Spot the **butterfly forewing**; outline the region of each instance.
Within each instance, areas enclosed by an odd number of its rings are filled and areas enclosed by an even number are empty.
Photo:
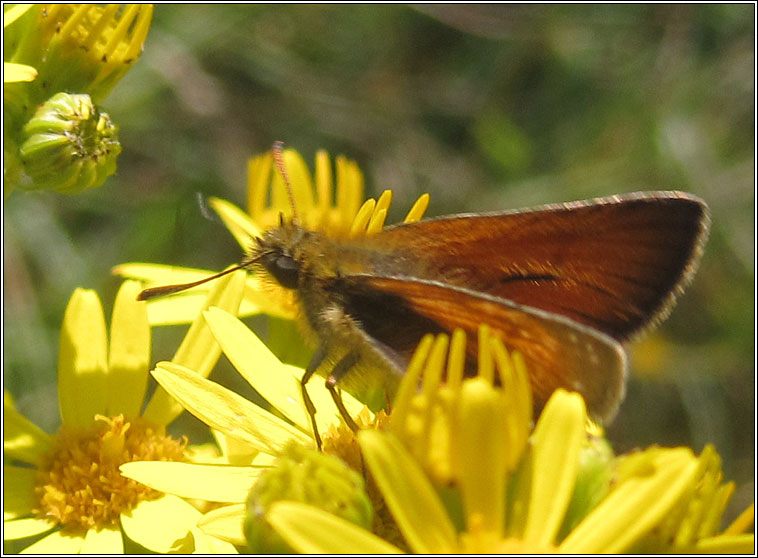
[[[416,278],[432,280],[487,294],[562,315],[621,340],[626,339],[667,313],[674,299],[694,272],[708,229],[707,206],[696,197],[681,192],[654,192],[632,194],[503,213],[451,216],[388,228],[375,237],[384,246],[395,246]]]

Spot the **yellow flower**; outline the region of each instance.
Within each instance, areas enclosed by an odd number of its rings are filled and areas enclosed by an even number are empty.
[[[382,229],[392,197],[390,191],[384,191],[377,201],[368,198],[361,206],[360,201],[363,197],[363,177],[356,164],[342,157],[336,158],[336,202],[332,198],[333,186],[331,164],[327,153],[321,150],[317,153],[314,179],[310,174],[302,158],[296,151],[287,149],[282,154],[290,180],[299,216],[304,226],[334,236],[370,234]],[[210,203],[244,251],[248,251],[252,241],[267,229],[278,225],[280,214],[290,215],[291,210],[280,174],[274,171],[271,151],[251,158],[248,164],[248,214],[225,200],[211,198]],[[264,288],[258,276],[248,275],[245,294],[239,315],[244,316],[263,313],[271,316],[291,319],[296,316],[296,310],[292,294],[281,289]],[[148,301],[148,315],[152,325],[184,323],[196,315],[208,286],[204,285],[177,295]],[[153,264],[130,263],[117,266],[113,270],[114,274],[143,281],[149,286],[187,283],[207,277],[214,272],[208,270],[192,269]],[[428,206],[429,195],[422,195],[405,218],[406,222],[420,220]]]
[[[153,6],[135,4],[102,6],[91,4],[37,4],[24,7],[29,11],[21,11],[20,7],[11,8],[7,14],[17,20],[17,28],[5,44],[12,62],[31,65],[38,70],[40,78],[25,87],[27,111],[57,92],[89,93],[95,103],[100,103],[139,57],[151,23]]]
[[[144,303],[135,301],[141,286],[129,280],[123,284],[115,300],[109,341],[100,299],[95,292],[77,288],[69,302],[62,326],[58,370],[58,389],[62,428],[56,435],[48,435],[16,411],[7,396],[4,407],[5,498],[4,503],[4,539],[9,540],[38,537],[24,552],[37,553],[121,553],[130,540],[156,552],[227,551],[234,550],[226,543],[207,537],[195,527],[202,514],[182,499],[149,489],[120,475],[118,466],[133,460],[183,460],[186,443],[165,436],[165,428],[183,409],[159,387],[142,413],[150,355],[150,331]],[[221,352],[200,316],[190,329],[172,361],[207,375]],[[235,312],[242,295],[243,280],[241,272],[221,281],[209,295],[207,304]],[[8,465],[10,457],[16,464]]]
[[[385,191],[376,202],[371,199],[367,200],[355,215],[356,199],[361,199],[363,188],[362,177],[356,165],[341,158],[337,162],[337,205],[332,205],[330,194],[332,187],[329,160],[325,152],[319,152],[316,159],[316,196],[311,178],[303,161],[295,151],[285,149],[283,156],[298,208],[299,219],[331,235],[348,235],[371,234],[382,229],[391,200],[391,192]],[[243,248],[247,250],[254,238],[266,228],[279,223],[279,215],[286,211],[283,181],[280,175],[273,172],[273,158],[270,152],[251,159],[249,166],[249,193],[251,210],[256,221],[230,203],[217,199],[211,200],[211,204]],[[298,313],[293,292],[276,286],[255,275],[247,275],[245,295],[239,312],[241,316],[264,313],[275,320],[269,320],[269,344],[283,358],[290,362],[306,362],[310,352],[300,340],[300,335],[292,321]],[[181,323],[199,310],[197,306],[207,286],[202,286],[173,296],[151,300],[148,304],[148,315],[152,325]],[[211,271],[191,270],[146,264],[125,264],[114,268],[113,273],[146,281],[149,286],[194,282],[210,275]],[[421,219],[430,198],[426,195],[419,198],[406,217],[406,222]],[[269,199],[269,205],[260,200]]]
[[[619,459],[611,485],[603,488],[600,501],[579,518],[566,517],[575,494],[587,435],[587,414],[581,396],[558,389],[547,404],[527,444],[529,426],[523,411],[530,402],[524,368],[516,354],[510,359],[497,339],[479,343],[487,346],[480,356],[478,377],[460,380],[458,340],[453,342],[447,373],[453,380],[441,388],[442,364],[447,341],[427,339],[420,345],[401,388],[391,422],[390,432],[363,430],[358,436],[366,463],[396,521],[409,550],[420,553],[523,553],[566,553],[581,554],[639,552],[751,552],[755,536],[742,533],[750,518],[718,535],[718,521],[731,488],[722,485],[716,453],[708,448],[699,459],[688,448],[653,448]],[[399,547],[339,518],[300,503],[282,502],[273,505],[266,519],[293,548],[307,553],[399,553]],[[423,435],[429,440],[421,450],[417,446]],[[420,393],[414,390],[423,369]],[[576,525],[562,533],[565,523]],[[500,384],[492,381],[496,369]]]
[[[361,206],[364,189],[362,174],[356,163],[341,156],[336,158],[336,204],[332,200],[333,192],[331,164],[328,154],[322,150],[316,154],[314,180],[301,156],[294,150],[288,149],[283,151],[283,161],[291,183],[293,196],[299,217],[303,220],[302,226],[309,229],[327,231],[331,234],[336,235],[348,232]],[[272,153],[270,151],[254,157],[248,161],[248,184],[247,207],[248,215],[258,228],[254,235],[258,236],[261,231],[278,225],[280,213],[292,218],[292,210],[281,175],[274,170]],[[234,234],[244,247],[249,240]],[[234,233],[233,221],[226,221],[229,228]]]
[[[245,543],[241,528],[245,517],[244,503],[254,480],[288,447],[294,444],[310,448],[315,447],[310,418],[303,403],[300,383],[305,371],[301,368],[284,364],[238,319],[216,309],[210,309],[203,315],[229,360],[275,411],[271,413],[216,384],[198,377],[188,369],[161,362],[153,373],[159,383],[191,412],[229,440],[237,440],[254,458],[246,468],[239,462],[239,468],[210,465],[206,468],[168,463],[131,463],[121,468],[124,474],[156,489],[189,498],[232,504],[207,513],[201,525],[207,533],[238,545]],[[335,235],[371,234],[382,228],[391,197],[388,191],[378,201],[368,200],[355,216],[355,199],[362,197],[362,179],[355,165],[338,159],[338,206],[333,206],[324,191],[332,191],[328,158],[322,151],[317,157],[317,204],[303,192],[313,192],[311,180],[299,155],[289,150],[284,152],[284,160],[292,183],[300,218]],[[242,246],[247,248],[252,238],[264,228],[278,224],[280,211],[286,211],[284,191],[276,194],[280,180],[272,172],[272,156],[266,153],[250,162],[251,199],[271,199],[271,205],[250,204],[260,225],[228,202],[212,200],[212,204]],[[306,387],[317,410],[315,418],[318,429],[324,435],[324,449],[343,455],[352,449],[341,442],[338,412],[330,395],[316,379]],[[155,311],[153,323],[172,323],[181,320],[182,313],[192,313],[192,300],[198,294],[185,293],[149,304],[147,312]],[[155,281],[157,267],[128,264],[113,271],[157,283],[190,282],[210,273],[194,270],[177,270]],[[262,312],[268,297],[264,296],[256,277],[247,277],[246,298],[252,293],[261,303],[243,304],[239,313]],[[374,419],[370,411],[347,394],[343,394],[344,407],[362,424],[370,424]],[[428,195],[416,203],[406,220],[419,220],[428,202]],[[268,303],[270,314],[292,316],[285,303],[279,312]],[[203,478],[213,478],[217,483],[202,482]],[[271,196],[263,195],[268,188],[272,188]],[[179,469],[186,471],[186,475],[174,474]]]
[[[237,442],[237,453],[255,457],[247,462],[237,461],[234,466],[219,463],[197,464],[150,462],[131,463],[122,466],[123,474],[155,489],[186,498],[230,504],[207,513],[199,525],[207,534],[238,545],[246,545],[242,529],[245,516],[245,503],[253,483],[292,444],[307,448],[316,448],[309,416],[303,403],[300,382],[304,369],[281,363],[268,349],[259,338],[238,319],[219,308],[211,308],[203,313],[210,330],[218,341],[225,355],[243,377],[266,402],[266,408],[257,405],[216,383],[201,377],[186,367],[168,362],[159,363],[152,373],[160,385],[190,412],[223,436],[222,440]],[[317,410],[316,419],[319,430],[325,433],[325,448],[330,444],[329,433],[339,418],[339,413],[323,384],[315,380],[308,383],[307,390]],[[347,393],[343,393],[343,401],[351,416],[363,416],[367,422],[372,418],[367,409]]]

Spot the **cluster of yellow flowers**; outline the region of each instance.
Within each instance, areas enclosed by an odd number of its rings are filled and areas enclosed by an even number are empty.
[[[116,298],[109,339],[97,294],[79,289],[71,299],[61,333],[59,396],[64,429],[50,437],[18,414],[6,396],[5,454],[37,468],[7,467],[5,538],[39,537],[27,552],[128,551],[134,543],[156,552],[225,552],[382,553],[386,552],[453,553],[749,552],[753,548],[752,507],[724,530],[719,523],[734,485],[722,483],[719,456],[709,447],[699,457],[687,448],[652,448],[616,457],[596,426],[588,419],[581,396],[558,390],[533,426],[531,395],[524,363],[482,328],[479,376],[463,378],[465,335],[426,337],[417,350],[388,415],[375,415],[346,392],[343,405],[362,427],[357,436],[342,424],[332,398],[318,381],[306,386],[315,406],[317,426],[324,435],[324,452],[318,452],[299,386],[305,370],[281,362],[237,316],[265,313],[279,317],[293,317],[292,299],[265,296],[256,277],[239,271],[177,297],[136,302],[141,286],[191,281],[211,272],[144,264],[124,264],[113,271],[128,278]],[[360,171],[349,160],[337,159],[337,204],[331,200],[332,176],[328,155],[318,153],[314,184],[301,157],[294,151],[284,152],[300,210],[311,226],[363,234],[386,214],[390,195],[357,207],[363,191]],[[222,199],[210,202],[242,246],[275,221],[287,204],[269,152],[250,160],[249,214]],[[173,360],[150,365],[150,330],[154,325],[193,322]],[[165,428],[185,408],[212,428],[217,447],[195,446],[166,437]],[[221,351],[267,403],[266,409],[207,379]],[[149,372],[160,385],[141,413]],[[409,220],[421,217],[428,201],[424,196],[409,214]]]
[[[342,394],[344,409],[360,427],[357,433],[346,427],[333,398],[318,381],[306,385],[324,443],[319,451],[301,389],[302,368],[282,362],[239,317],[261,314],[280,319],[271,322],[270,339],[284,339],[289,355],[305,350],[289,325],[297,310],[293,298],[283,291],[277,297],[254,276],[239,270],[179,296],[144,302],[136,300],[143,287],[195,281],[211,271],[146,264],[123,264],[113,272],[126,278],[117,295],[108,329],[100,298],[92,290],[76,289],[69,302],[60,332],[58,395],[62,426],[58,434],[48,435],[18,412],[9,393],[4,396],[4,540],[24,544],[24,552],[41,554],[166,552],[187,553],[494,553],[750,553],[754,548],[752,505],[725,529],[720,522],[735,485],[723,482],[719,455],[709,446],[698,456],[689,449],[653,447],[617,457],[588,415],[581,395],[557,390],[534,425],[531,388],[523,360],[481,327],[478,375],[464,378],[465,335],[427,336],[417,348],[389,412],[374,413],[347,392]],[[18,172],[10,183],[21,188],[51,188],[69,193],[97,185],[114,169],[118,146],[111,120],[95,106],[138,57],[153,14],[149,6],[17,5],[6,10],[6,102],[15,123]],[[337,157],[334,170],[326,152],[317,153],[314,177],[296,151],[283,153],[302,225],[339,235],[367,235],[383,228],[392,193],[363,202],[363,177],[355,163]],[[250,159],[247,212],[219,198],[210,203],[244,250],[290,208],[282,179],[274,170],[271,152]],[[265,402],[263,407],[208,379],[222,352]],[[191,324],[171,361],[151,362],[151,337],[154,326]],[[208,426],[216,443],[202,446],[167,435],[167,426],[186,409]],[[421,196],[405,220],[421,219],[430,198]],[[159,384],[147,399],[150,376]]]

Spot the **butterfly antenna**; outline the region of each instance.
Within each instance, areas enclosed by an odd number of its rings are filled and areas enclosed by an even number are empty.
[[[298,223],[299,219],[297,213],[295,201],[292,188],[289,179],[283,159],[283,150],[284,144],[280,141],[275,141],[272,147],[272,151],[275,163],[284,181],[286,190],[293,213],[293,222]]]
[[[164,296],[180,292],[205,283],[238,270],[243,269],[260,259],[263,253],[255,257],[248,259],[233,267],[197,281],[182,284],[168,285],[149,288],[142,291],[138,295],[137,300],[149,300],[157,297]]]

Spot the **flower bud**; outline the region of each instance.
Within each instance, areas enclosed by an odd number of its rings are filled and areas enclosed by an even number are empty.
[[[20,152],[24,170],[33,183],[21,185],[30,189],[49,189],[64,193],[75,193],[101,185],[107,177],[116,171],[116,159],[121,150],[117,137],[117,129],[107,114],[99,111],[87,94],[58,93],[40,106],[31,120],[25,124]]]
[[[245,530],[249,551],[253,553],[289,553],[293,552],[265,520],[265,514],[273,503],[283,500],[296,501],[314,506],[366,528],[370,528],[373,520],[373,510],[361,476],[336,457],[293,444],[284,450],[272,469],[261,475],[248,496]]]

